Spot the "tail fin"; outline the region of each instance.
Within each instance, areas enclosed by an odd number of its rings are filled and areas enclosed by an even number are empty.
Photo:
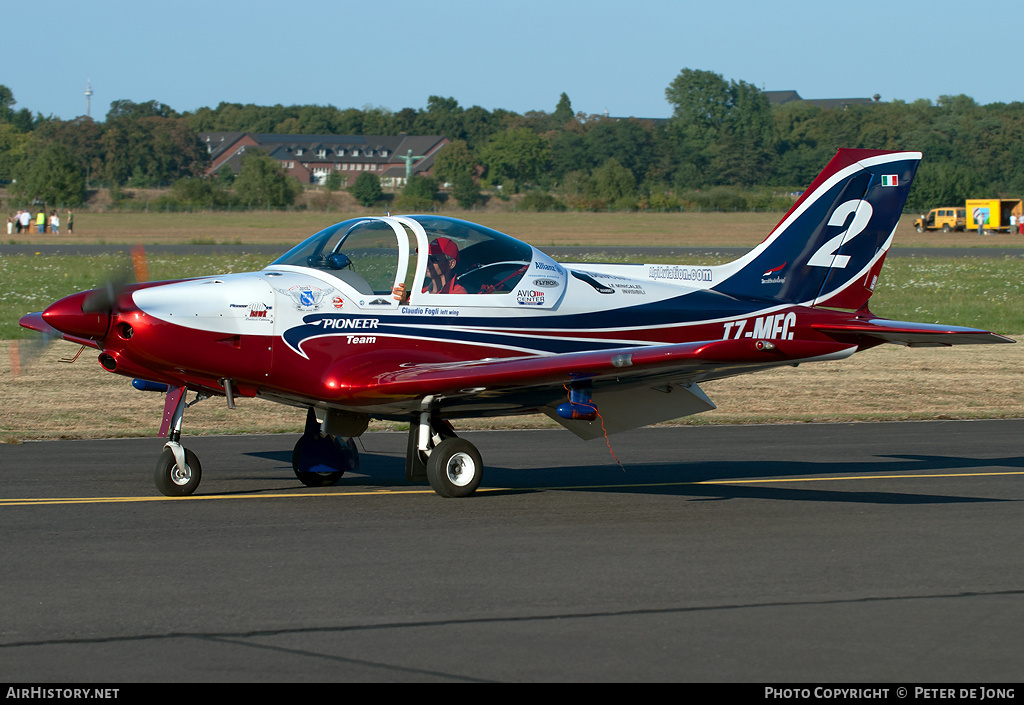
[[[733,296],[853,309],[861,308],[872,294],[885,255],[890,245],[921,157],[919,152],[841,149],[765,240],[745,256],[722,268],[727,277],[712,289]]]

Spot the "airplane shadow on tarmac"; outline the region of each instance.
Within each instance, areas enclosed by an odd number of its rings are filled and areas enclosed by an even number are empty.
[[[809,485],[820,479],[879,477],[884,483],[886,476],[935,475],[968,473],[985,469],[998,472],[1024,468],[1024,457],[983,458],[931,455],[878,455],[877,460],[860,462],[810,461],[725,461],[643,463],[621,467],[614,464],[519,468],[487,465],[478,497],[498,497],[510,494],[554,491],[657,494],[704,500],[748,498],[806,501],[883,504],[940,504],[944,503],[1008,501],[974,496],[962,496],[874,490],[858,491],[851,485],[830,485],[834,489],[789,485],[767,486],[772,479],[792,481],[807,476]],[[403,457],[365,453],[361,457],[361,472],[344,476],[333,488],[371,487],[426,488],[427,484],[409,483],[405,480]],[[280,463],[284,467],[279,479],[294,481],[290,451],[266,451],[246,454]],[[766,481],[764,485],[741,483],[753,479]]]

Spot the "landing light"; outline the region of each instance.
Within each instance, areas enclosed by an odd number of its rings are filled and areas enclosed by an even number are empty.
[[[611,358],[611,363],[615,368],[620,368],[632,366],[631,354],[617,354]]]

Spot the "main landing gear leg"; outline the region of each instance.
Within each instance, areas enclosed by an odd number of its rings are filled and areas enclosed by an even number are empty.
[[[164,422],[169,428],[168,439],[157,462],[154,479],[157,489],[166,496],[186,496],[194,493],[201,480],[201,466],[197,457],[193,452],[183,447],[180,443],[181,428],[184,410],[188,405],[185,399],[186,391],[185,387],[169,388],[165,401]]]
[[[317,419],[314,408],[308,409],[304,433],[298,440],[293,450],[292,460],[293,470],[297,478],[305,485],[311,487],[335,485],[347,471],[357,471],[359,466],[359,458],[354,439],[329,435],[322,432],[320,423]]]
[[[406,457],[406,477],[410,482],[427,480],[436,493],[444,497],[465,497],[474,493],[481,482],[483,466],[480,454],[472,443],[457,437],[451,425],[440,417],[436,410],[432,408],[428,397],[422,411],[411,418]]]

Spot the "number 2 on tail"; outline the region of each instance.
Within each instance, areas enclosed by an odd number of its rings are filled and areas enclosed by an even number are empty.
[[[809,266],[845,268],[849,262],[850,256],[836,254],[843,244],[860,234],[867,226],[873,213],[873,209],[869,202],[860,199],[848,201],[840,205],[833,213],[828,222],[829,226],[842,226],[850,214],[854,214],[853,221],[849,227],[823,244],[811,257],[808,261]]]

